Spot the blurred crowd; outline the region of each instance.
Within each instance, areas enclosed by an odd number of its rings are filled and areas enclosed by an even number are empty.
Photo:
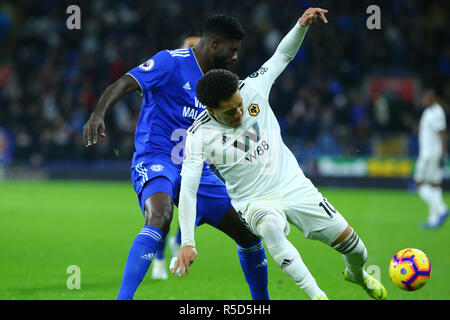
[[[381,30],[369,30],[366,25],[368,1],[341,1],[271,0],[221,1],[209,0],[95,1],[17,0],[0,3],[0,127],[14,139],[14,159],[38,166],[56,159],[90,160],[118,157],[129,160],[134,150],[134,129],[139,116],[141,97],[136,94],[129,94],[109,111],[106,118],[107,137],[92,150],[85,148],[82,139],[82,128],[106,87],[132,68],[142,63],[160,50],[177,48],[186,32],[200,31],[205,18],[215,13],[228,13],[240,21],[247,33],[240,52],[239,62],[231,69],[243,78],[258,69],[272,54],[285,33],[289,31],[306,8],[311,6],[327,8],[329,24],[318,23],[311,27],[297,56],[277,81],[271,92],[270,102],[280,122],[285,140],[300,157],[313,157],[322,155],[371,156],[380,151],[379,144],[393,137],[400,137],[404,144],[399,155],[414,156],[417,152],[417,127],[422,109],[417,89],[413,101],[407,101],[392,92],[370,96],[367,85],[369,78],[378,76],[405,77],[417,80],[418,90],[424,83],[438,90],[445,108],[450,104],[450,30],[446,16],[450,10],[449,1],[390,0],[378,2],[381,12]],[[81,8],[81,30],[68,30],[66,7],[75,3]]]

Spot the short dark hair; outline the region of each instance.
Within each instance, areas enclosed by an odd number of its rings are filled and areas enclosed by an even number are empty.
[[[239,87],[239,77],[235,74],[227,70],[223,69],[213,69],[204,74],[198,82],[196,87],[196,91],[197,97],[202,104],[209,107],[214,109],[219,107],[220,101],[228,100],[235,94]]]
[[[234,18],[230,16],[223,14],[215,14],[207,19],[204,25],[203,31],[203,35],[211,37],[212,36],[225,38],[229,40],[241,40],[245,37],[245,32],[243,28],[239,22]]]

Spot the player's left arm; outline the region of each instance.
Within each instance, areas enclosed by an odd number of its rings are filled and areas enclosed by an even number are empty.
[[[274,82],[296,55],[303,41],[309,26],[320,18],[324,23],[328,23],[325,14],[329,11],[321,8],[310,8],[305,11],[296,24],[280,42],[274,54],[258,71],[248,77],[254,81],[254,88],[260,91],[261,94],[268,97],[271,88]]]
[[[180,199],[178,209],[179,223],[182,235],[181,244],[182,247],[178,255],[177,260],[172,270],[173,275],[178,271],[181,277],[184,270],[187,275],[191,264],[192,264],[197,256],[197,252],[195,248],[195,241],[194,236],[196,216],[197,198],[197,193],[201,178],[205,159],[203,155],[203,147],[200,139],[192,134],[188,132],[186,139],[181,175]]]

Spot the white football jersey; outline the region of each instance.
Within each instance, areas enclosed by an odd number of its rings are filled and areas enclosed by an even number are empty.
[[[295,157],[283,142],[278,122],[269,104],[268,98],[270,90],[275,80],[297,53],[307,29],[296,25],[281,42],[275,53],[259,70],[240,82],[239,88],[241,94],[244,111],[241,125],[235,129],[221,124],[206,110],[202,113],[188,130],[185,146],[179,207],[180,224],[183,244],[194,244],[193,233],[195,225],[196,197],[204,162],[208,161],[214,164],[225,181],[226,187],[234,208],[238,211],[243,210],[243,203],[249,203],[253,199],[266,199],[273,198],[285,190],[288,185],[300,185],[306,178],[301,170]]]
[[[431,106],[425,109],[422,115],[420,120],[419,133],[419,157],[424,158],[440,158],[442,155],[442,142],[440,137],[439,132],[446,129],[446,118],[445,113],[443,109],[439,104],[436,103]]]

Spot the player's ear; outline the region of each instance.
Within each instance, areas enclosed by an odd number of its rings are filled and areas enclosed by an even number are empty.
[[[212,37],[210,41],[210,47],[213,51],[217,51],[217,50],[219,47],[220,43],[220,39],[216,37]]]

